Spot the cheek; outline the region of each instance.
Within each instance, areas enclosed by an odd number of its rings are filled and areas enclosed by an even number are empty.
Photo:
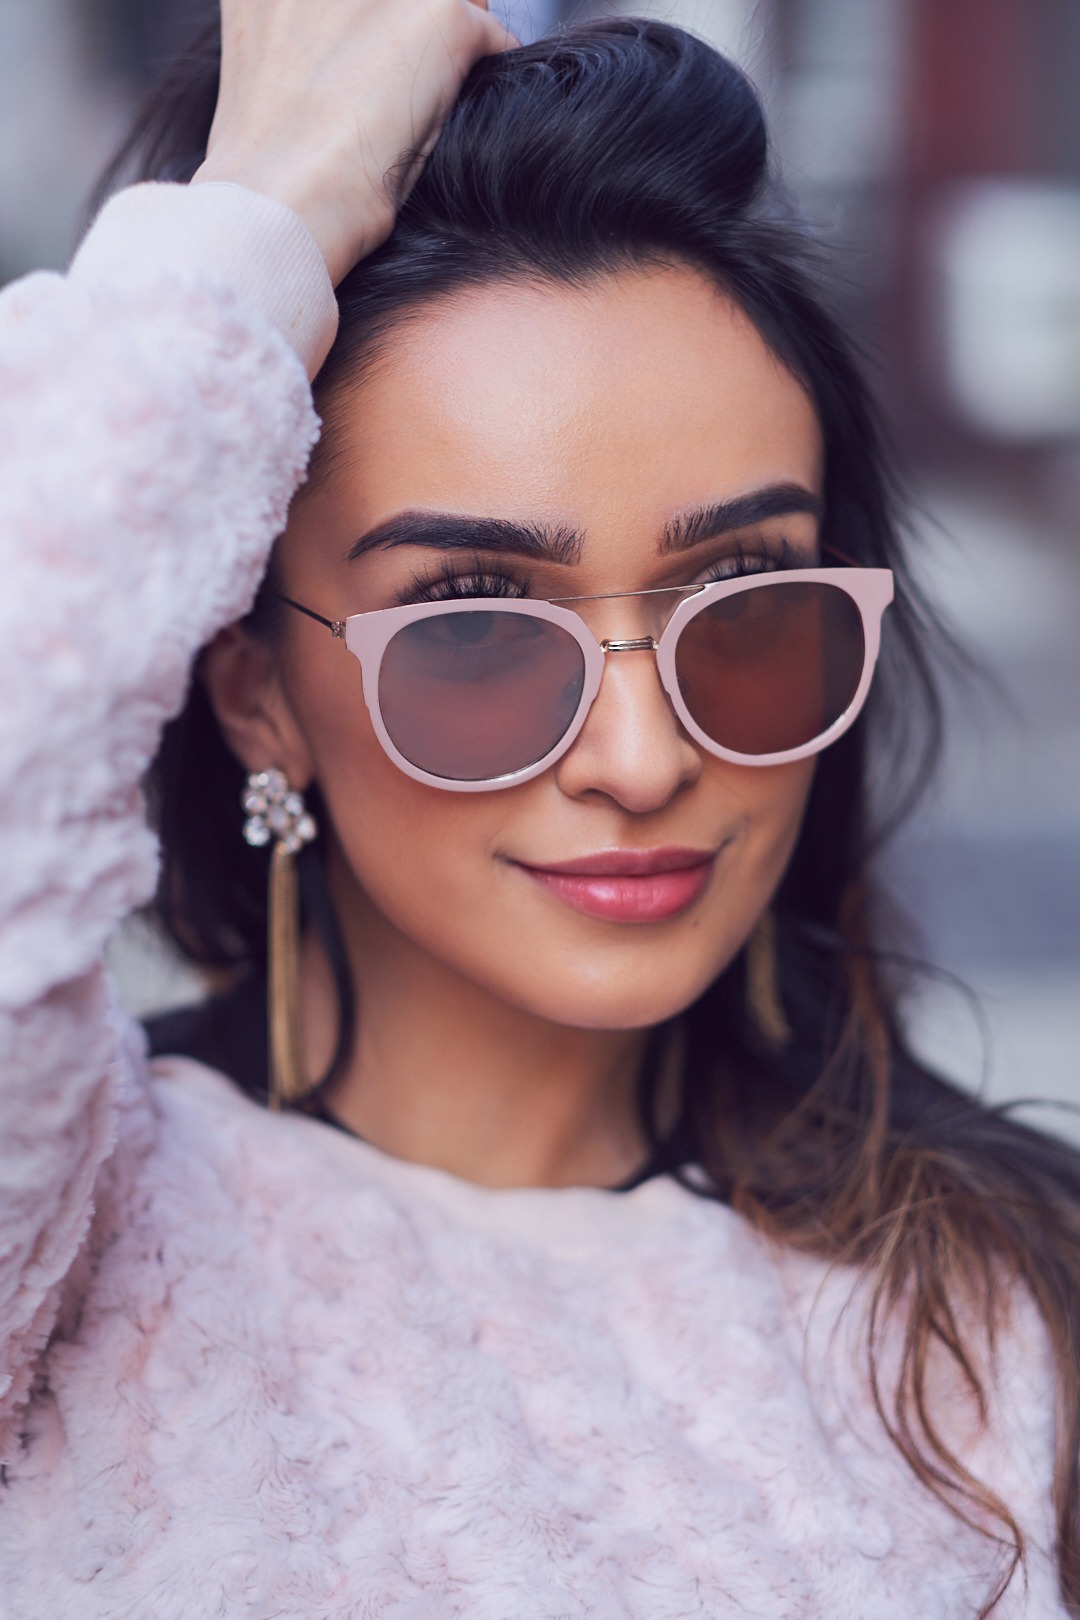
[[[464,893],[475,895],[477,870],[486,864],[504,814],[496,802],[504,796],[453,794],[419,784],[400,770],[386,754],[372,727],[357,665],[354,671],[298,671],[289,683],[288,698],[304,737],[335,834],[349,867],[367,897],[405,932],[424,935],[428,916],[446,914],[448,905],[460,905]]]
[[[739,916],[739,932],[744,939],[772,897],[784,874],[800,832],[817,762],[812,758],[787,765],[752,769],[736,767],[740,777],[739,792],[745,797],[744,837],[731,868],[731,892],[729,897]]]
[[[799,831],[814,776],[816,761],[812,758],[785,765],[759,768],[732,766],[720,761],[715,762],[717,775],[724,779],[718,791],[723,793],[741,815],[746,850],[745,875],[750,880],[760,871],[761,881],[766,881],[766,870],[787,859]]]
[[[713,977],[724,969],[742,946],[781,881],[799,835],[816,766],[813,758],[787,765],[758,768],[738,766],[711,758],[706,764],[698,788],[715,808],[715,813],[729,840],[717,865],[715,878],[707,895],[701,921]]]

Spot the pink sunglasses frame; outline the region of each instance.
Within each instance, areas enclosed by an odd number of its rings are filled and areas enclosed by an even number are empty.
[[[708,753],[732,763],[760,767],[793,762],[823,751],[851,727],[865,703],[880,649],[881,619],[895,592],[891,569],[843,567],[771,571],[708,584],[545,600],[530,598],[462,598],[366,611],[331,621],[283,593],[273,593],[281,600],[329,629],[360,662],[364,699],[378,739],[386,754],[409,778],[445,791],[474,793],[501,790],[533,779],[555,764],[573,745],[599,692],[608,652],[655,651],[659,677],[672,708],[687,733]],[[522,613],[564,628],[581,647],[586,669],[576,715],[555,747],[533,764],[497,778],[461,781],[429,774],[399,752],[383,723],[377,691],[383,655],[395,634],[410,623],[480,604],[485,611]],[[864,639],[864,664],[858,688],[844,713],[816,738],[791,750],[764,755],[744,755],[715,742],[695,723],[681,697],[675,667],[675,652],[681,628],[706,606],[736,594],[781,583],[824,583],[841,589],[855,602],[861,617]],[[580,614],[561,605],[566,602],[599,600],[680,593],[688,597],[675,609],[658,639],[652,636],[628,640],[598,639]]]

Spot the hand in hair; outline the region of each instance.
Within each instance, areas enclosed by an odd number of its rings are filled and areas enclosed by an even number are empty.
[[[513,47],[517,43],[487,11],[485,0],[222,0],[222,68],[219,94],[206,159],[192,180],[233,181],[282,200],[302,217],[320,246],[335,284],[385,238],[471,66],[483,56]]]

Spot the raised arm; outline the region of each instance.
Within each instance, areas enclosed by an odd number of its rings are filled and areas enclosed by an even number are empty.
[[[506,34],[469,0],[226,0],[222,93],[207,162],[192,187],[135,187],[109,203],[66,276],[33,275],[0,295],[0,1463],[15,1447],[18,1409],[55,1319],[61,1288],[90,1222],[99,1173],[116,1140],[121,1108],[137,1105],[141,1044],[112,1003],[100,959],[110,932],[154,889],[156,847],[144,824],[139,784],[166,720],[180,707],[194,654],[218,629],[247,609],[318,430],[307,381],[325,355],[337,321],[331,282],[388,233],[400,194],[403,152],[427,149],[471,61],[506,44]]]

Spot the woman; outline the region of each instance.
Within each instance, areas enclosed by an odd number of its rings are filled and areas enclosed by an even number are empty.
[[[869,876],[868,772],[927,696],[920,611],[898,550],[872,417],[843,342],[811,293],[796,235],[769,201],[761,111],[737,70],[678,30],[612,22],[518,51],[476,6],[237,0],[225,7],[220,92],[212,49],[160,92],[133,144],[153,185],[119,193],[92,229],[67,278],[31,277],[0,300],[5,455],[3,1017],[6,1080],[2,1564],[7,1613],[82,1616],[1052,1616],[1077,1607],[1077,1166],[1070,1152],[965,1097],[915,1064],[899,1035]],[[99,960],[110,929],[155,886],[155,841],[142,826],[139,781],[176,711],[151,778],[165,852],[157,907],[188,954],[225,979],[208,1008],[155,1027],[155,1062],[112,1002]],[[882,620],[887,652],[868,708]]]

